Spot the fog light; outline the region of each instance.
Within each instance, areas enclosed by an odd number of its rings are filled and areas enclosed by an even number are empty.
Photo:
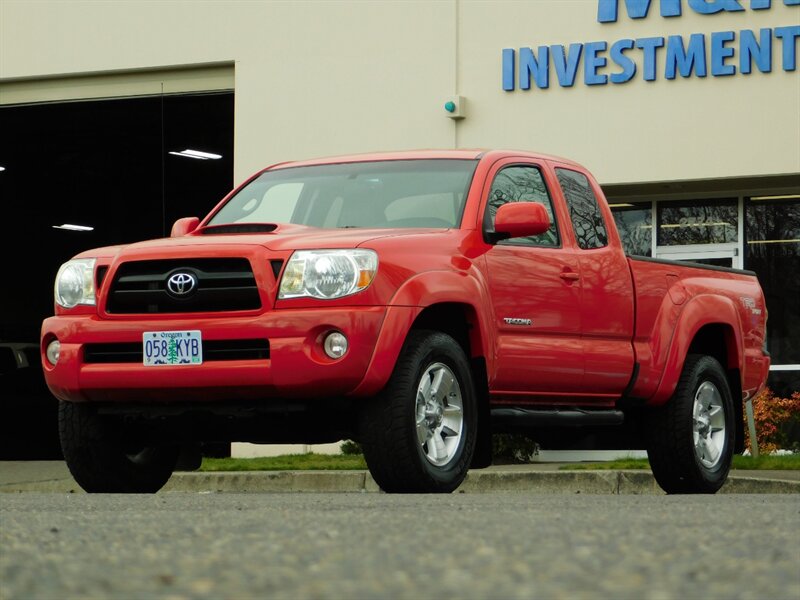
[[[57,340],[52,340],[48,345],[46,349],[46,355],[47,359],[52,365],[56,365],[59,359],[60,353],[60,342]]]
[[[339,359],[345,354],[348,348],[347,338],[341,332],[331,332],[326,337],[323,344],[326,355],[333,359]]]

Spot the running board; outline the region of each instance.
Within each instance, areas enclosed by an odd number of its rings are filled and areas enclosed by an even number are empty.
[[[607,410],[559,409],[541,410],[514,408],[495,408],[491,410],[492,424],[507,427],[511,426],[538,427],[576,427],[621,425],[624,420],[624,412],[617,410]]]

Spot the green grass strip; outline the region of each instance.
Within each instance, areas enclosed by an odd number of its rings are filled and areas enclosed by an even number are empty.
[[[276,471],[299,470],[366,470],[366,463],[362,455],[334,455],[307,453],[269,457],[245,458],[204,458],[199,471]],[[800,454],[761,456],[757,460],[750,456],[734,456],[733,469],[750,470],[800,470]],[[560,466],[559,470],[646,470],[650,468],[647,458],[623,458],[611,461],[573,463]]]
[[[792,454],[790,455],[767,455],[756,458],[749,456],[734,455],[732,468],[743,470],[800,470],[800,454]],[[633,470],[650,468],[648,460],[644,458],[625,458],[611,461],[592,463],[577,463],[560,466],[559,470]]]
[[[296,470],[366,470],[366,463],[362,455],[332,455],[309,453],[303,454],[283,455],[271,457],[243,458],[204,458],[199,471],[273,471]]]
[[[649,461],[645,458],[641,459],[633,458],[627,458],[623,459],[618,459],[610,461],[594,462],[582,462],[566,464],[559,467],[559,470],[645,470],[650,468]]]

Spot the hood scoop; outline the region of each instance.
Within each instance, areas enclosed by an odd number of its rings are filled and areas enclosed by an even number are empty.
[[[262,233],[269,233],[274,231],[278,228],[278,224],[264,223],[243,223],[239,224],[229,224],[205,227],[197,233],[204,235],[241,234]]]

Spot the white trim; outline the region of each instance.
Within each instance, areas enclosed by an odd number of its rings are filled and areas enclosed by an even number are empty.
[[[657,213],[657,204],[656,200],[651,200],[651,233],[652,231],[651,240],[651,256],[656,259],[657,255],[657,246],[658,248],[657,239],[658,232]]]
[[[646,450],[539,450],[530,462],[537,463],[574,462],[601,462],[617,460],[647,458],[647,454]]]
[[[739,246],[737,242],[728,242],[730,243],[706,244],[674,245],[668,246],[659,246],[658,249],[660,255],[675,254],[684,254],[689,253],[704,254],[710,252],[725,252],[732,256],[736,256]]]
[[[152,69],[148,68],[106,72],[11,80],[0,78],[0,105],[28,104],[33,103],[75,101],[142,96],[160,96],[166,94],[190,93],[234,90],[235,81],[234,64],[229,62]]]
[[[744,269],[744,229],[745,223],[744,200],[744,196],[739,195],[738,200],[738,206],[737,241],[738,239],[737,248],[737,255],[734,261],[734,267],[741,269]]]
[[[800,371],[800,364],[784,364],[780,365],[770,365],[770,371]]]
[[[732,268],[741,268],[742,258],[739,248],[739,244],[735,243],[728,243],[724,244],[713,244],[670,246],[658,246],[656,257],[672,260],[701,261],[704,259],[721,259],[730,258]]]

